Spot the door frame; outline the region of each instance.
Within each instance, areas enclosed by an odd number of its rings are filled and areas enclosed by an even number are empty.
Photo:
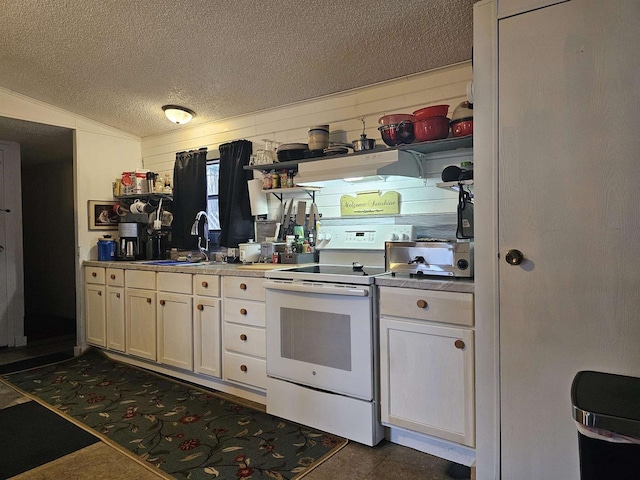
[[[5,196],[0,199],[0,208],[9,209],[9,213],[3,213],[5,217],[6,238],[3,253],[6,257],[8,330],[7,347],[17,347],[26,345],[27,339],[24,333],[24,286],[22,215],[21,170],[20,146],[17,142],[0,141],[0,148],[3,152],[4,162],[3,191]]]

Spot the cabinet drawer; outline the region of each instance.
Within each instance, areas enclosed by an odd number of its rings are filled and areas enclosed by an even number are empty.
[[[254,300],[259,301],[265,301],[265,290],[263,286],[264,278],[250,277],[246,277],[224,276],[224,296],[229,297]]]
[[[192,294],[192,274],[177,273],[157,272],[157,289],[161,291],[186,294]]]
[[[261,302],[254,302],[246,300],[229,299],[225,298],[223,303],[224,307],[224,321],[231,322],[262,327],[266,327],[265,316],[265,304]]]
[[[119,269],[107,268],[106,271],[106,282],[108,286],[124,287],[124,269]]]
[[[126,287],[130,288],[147,289],[156,290],[156,272],[151,271],[129,270],[125,270],[125,283]]]
[[[224,349],[264,358],[266,357],[266,334],[264,329],[250,326],[227,323],[224,324]]]
[[[220,277],[216,275],[195,274],[193,277],[194,279],[194,292],[196,295],[207,296],[220,297]]]
[[[86,283],[99,284],[105,284],[105,268],[101,267],[85,267],[85,279]]]
[[[474,322],[473,303],[473,294],[469,293],[449,292],[430,290],[413,289],[389,287],[380,287],[380,314],[399,317],[469,326],[473,326]]]
[[[266,389],[266,361],[264,360],[230,352],[224,352],[224,376],[225,380],[234,381],[264,389]]]

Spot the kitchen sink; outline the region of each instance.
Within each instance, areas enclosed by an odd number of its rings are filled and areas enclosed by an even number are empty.
[[[145,265],[154,265],[175,266],[197,266],[202,264],[198,262],[192,262],[185,260],[154,260],[150,261],[140,262]]]

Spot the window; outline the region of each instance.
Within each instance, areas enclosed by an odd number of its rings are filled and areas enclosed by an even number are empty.
[[[207,216],[209,232],[209,239],[211,247],[218,247],[220,234],[219,203],[218,199],[219,191],[219,159],[207,161],[206,174],[207,172]]]

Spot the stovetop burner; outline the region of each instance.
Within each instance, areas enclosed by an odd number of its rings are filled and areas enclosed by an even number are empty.
[[[334,275],[357,276],[373,276],[385,273],[385,269],[382,267],[356,266],[326,265],[315,265],[311,266],[299,267],[285,270],[289,272]]]

